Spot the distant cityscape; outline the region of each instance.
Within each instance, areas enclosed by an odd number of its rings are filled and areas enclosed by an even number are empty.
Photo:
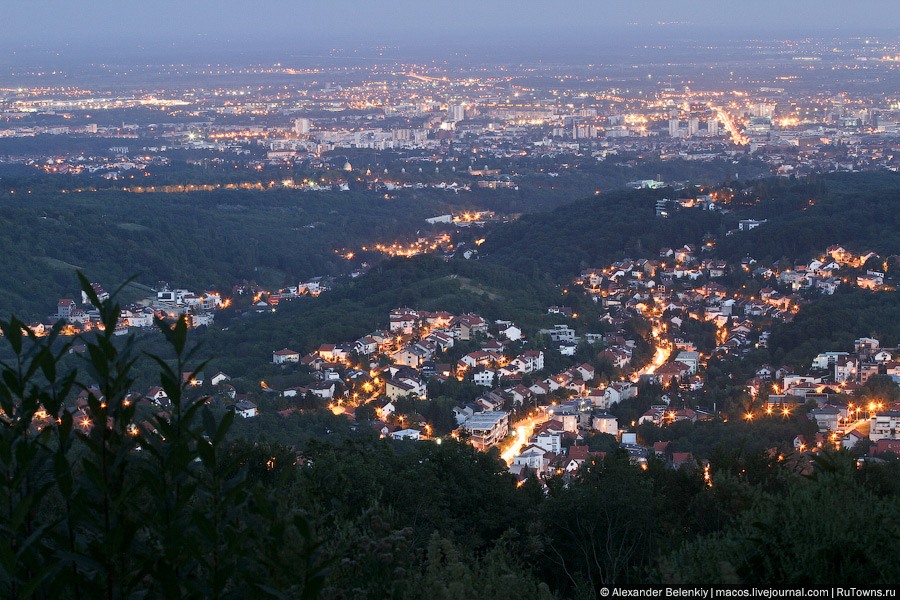
[[[900,539],[900,219],[900,40],[895,36],[687,36],[693,21],[660,16],[649,25],[627,22],[644,37],[570,58],[469,54],[435,43],[432,60],[413,60],[398,46],[355,40],[302,55],[288,48],[262,62],[240,48],[219,62],[179,59],[161,42],[141,60],[116,56],[90,64],[25,45],[0,66],[0,255],[0,538],[0,596],[22,598],[459,598],[598,599],[610,596],[692,596],[894,597]],[[471,17],[508,25],[487,7]]]
[[[773,174],[788,176],[819,172],[898,168],[895,147],[900,130],[900,100],[885,82],[898,79],[900,48],[888,41],[853,39],[827,43],[808,40],[788,41],[744,49],[747,58],[688,65],[662,62],[666,48],[644,57],[626,73],[612,65],[552,66],[507,65],[460,67],[397,63],[307,68],[281,66],[178,65],[133,67],[126,72],[108,66],[107,80],[95,87],[79,86],[76,72],[44,71],[0,75],[2,80],[35,81],[34,86],[0,89],[0,138],[73,136],[116,141],[91,153],[0,149],[0,163],[24,164],[48,173],[70,174],[91,173],[135,191],[178,191],[215,188],[217,182],[149,187],[138,179],[150,165],[167,163],[174,152],[199,152],[190,162],[225,161],[245,169],[290,165],[322,167],[327,153],[352,149],[396,152],[406,166],[385,172],[346,162],[347,171],[371,184],[390,185],[407,173],[427,173],[431,183],[454,184],[458,176],[473,175],[476,185],[494,187],[512,185],[527,172],[499,172],[491,160],[527,157],[546,161],[547,172],[574,167],[561,159],[575,156],[580,160],[615,161],[621,155],[702,161],[751,155],[765,163]],[[249,179],[231,186],[259,188],[281,185],[320,188],[320,181],[262,181]],[[133,78],[148,83],[138,87],[125,83]]]

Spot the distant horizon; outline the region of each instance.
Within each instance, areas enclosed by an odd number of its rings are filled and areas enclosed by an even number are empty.
[[[758,0],[754,4],[716,2],[712,0],[646,0],[625,6],[579,0],[551,3],[534,0],[496,0],[489,2],[458,0],[452,4],[429,4],[407,0],[378,1],[348,0],[301,6],[287,0],[264,0],[252,4],[238,0],[193,0],[188,4],[167,0],[150,3],[96,0],[75,4],[61,0],[48,0],[4,7],[4,20],[0,27],[0,46],[8,64],[25,64],[37,57],[57,56],[61,61],[84,62],[99,60],[191,60],[219,55],[226,59],[239,56],[272,57],[315,51],[325,57],[334,47],[350,51],[389,45],[393,57],[440,59],[442,52],[471,54],[471,60],[492,59],[505,55],[578,57],[591,50],[625,50],[641,44],[706,41],[716,44],[726,41],[870,36],[896,42],[900,28],[900,3],[890,0],[870,0],[857,3],[851,12],[843,0],[794,0],[789,11],[777,0]]]
[[[253,42],[241,39],[198,36],[192,39],[162,40],[95,40],[90,42],[58,41],[54,43],[14,43],[7,39],[0,42],[0,65],[8,66],[122,64],[212,61],[271,64],[298,57],[329,59],[442,62],[446,60],[476,64],[519,62],[529,63],[542,61],[587,64],[607,56],[611,59],[632,56],[638,53],[665,51],[669,49],[708,51],[714,48],[735,47],[745,42],[758,41],[771,43],[815,37],[819,41],[872,38],[874,42],[896,42],[897,35],[888,36],[885,32],[826,29],[786,32],[782,35],[730,35],[723,32],[715,36],[686,26],[676,27],[658,27],[648,31],[635,27],[634,35],[605,35],[592,38],[586,36],[547,40],[493,38],[476,40],[433,38],[427,41],[410,39],[402,41],[369,40],[360,38],[333,41],[329,45],[309,39],[270,39]]]

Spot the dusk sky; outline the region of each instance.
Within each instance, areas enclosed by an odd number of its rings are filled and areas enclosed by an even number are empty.
[[[719,31],[746,35],[781,34],[830,28],[843,33],[896,33],[900,20],[900,3],[895,0],[756,0],[743,2],[720,0],[551,1],[547,0],[457,0],[441,2],[418,0],[332,0],[328,1],[268,0],[164,0],[148,1],[116,0],[36,0],[4,2],[0,43],[8,47],[35,45],[45,47],[86,42],[93,44],[115,43],[120,40],[210,43],[241,40],[263,45],[291,39],[292,44],[365,42],[390,43],[441,40],[463,44],[486,39],[512,39],[521,36],[552,36],[556,44],[567,34],[575,38],[601,33],[622,38],[663,34],[677,30],[695,33]]]

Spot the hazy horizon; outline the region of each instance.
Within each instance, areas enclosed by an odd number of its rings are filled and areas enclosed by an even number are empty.
[[[392,54],[416,56],[445,51],[491,56],[497,51],[558,54],[577,53],[591,47],[620,48],[682,40],[719,42],[731,39],[869,35],[896,38],[900,15],[900,3],[889,0],[868,0],[857,4],[857,10],[849,11],[841,0],[796,0],[787,11],[777,0],[758,0],[753,3],[724,3],[711,0],[646,0],[625,6],[583,1],[549,2],[532,0],[480,2],[462,0],[442,5],[406,0],[378,1],[349,0],[300,6],[288,0],[266,0],[256,3],[234,0],[178,2],[171,0],[146,3],[99,0],[78,4],[53,0],[6,6],[0,32],[0,44],[12,64],[43,53],[58,53],[59,59],[104,59],[113,48],[118,58],[205,58],[219,54],[223,56],[273,55],[309,52],[325,56],[335,48],[374,48],[383,44]]]

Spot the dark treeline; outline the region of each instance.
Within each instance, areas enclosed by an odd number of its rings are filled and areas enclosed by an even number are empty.
[[[0,212],[6,234],[0,236],[0,250],[6,262],[0,281],[0,304],[4,313],[35,319],[50,313],[59,297],[72,297],[78,290],[76,267],[109,288],[135,274],[141,284],[153,286],[160,281],[200,291],[207,288],[226,288],[244,279],[268,286],[296,285],[299,278],[345,273],[351,266],[334,252],[339,248],[355,249],[369,242],[408,238],[425,225],[424,219],[450,210],[457,201],[461,210],[473,207],[461,196],[438,192],[406,196],[388,201],[370,192],[304,193],[282,189],[265,192],[236,191],[181,194],[130,194],[119,191],[5,199]]]
[[[496,228],[489,236],[483,248],[486,258],[527,273],[539,273],[558,281],[567,279],[581,269],[600,266],[624,257],[639,258],[657,257],[660,248],[694,244],[700,248],[706,233],[718,239],[715,255],[735,262],[748,254],[764,264],[782,259],[803,260],[822,254],[829,245],[842,244],[855,251],[875,251],[886,257],[900,252],[895,204],[900,185],[900,174],[877,173],[812,176],[802,181],[787,179],[766,179],[751,183],[742,189],[733,181],[733,201],[726,205],[728,214],[697,210],[674,210],[667,220],[655,216],[655,201],[694,193],[689,190],[617,191],[575,202],[545,214],[526,215],[516,223]],[[769,219],[766,224],[749,232],[726,235],[728,231],[737,229],[739,219]]]
[[[162,281],[189,288],[226,287],[244,279],[275,287],[294,284],[298,278],[344,273],[350,266],[333,252],[339,248],[359,249],[362,245],[410,238],[429,228],[426,218],[453,211],[488,210],[512,214],[549,210],[602,189],[619,188],[632,179],[681,174],[699,181],[718,182],[731,171],[731,163],[693,163],[686,161],[582,161],[572,156],[572,165],[552,178],[548,173],[558,160],[509,159],[490,166],[511,174],[519,190],[487,190],[476,187],[466,169],[485,165],[465,159],[439,170],[412,167],[401,154],[354,150],[330,155],[325,168],[268,167],[259,172],[230,160],[219,163],[203,152],[176,152],[170,165],[150,165],[147,170],[110,183],[93,175],[48,175],[24,165],[4,165],[0,170],[1,218],[6,226],[0,238],[0,249],[8,266],[0,278],[0,314],[39,319],[52,310],[54,301],[77,291],[76,267],[107,286],[138,272],[138,282],[150,286]],[[122,192],[122,187],[275,182],[276,188],[265,192],[228,190],[210,192],[137,194]],[[426,189],[394,191],[386,200],[382,192],[366,191],[364,180],[381,176],[385,168],[391,180],[409,183],[451,181],[474,186],[470,192],[455,193]],[[79,136],[50,136],[60,153],[108,154],[109,140],[101,143]],[[347,178],[351,192],[303,193],[277,187],[283,179],[306,180],[331,183]],[[25,139],[18,146],[5,139],[0,154],[32,151],[36,142]],[[761,166],[750,161],[740,169],[758,174]],[[340,169],[347,158],[358,168],[348,174]],[[77,188],[96,191],[73,193]]]
[[[900,346],[900,291],[872,293],[860,290],[855,290],[825,297],[803,307],[793,321],[775,328],[769,343],[774,364],[787,364],[799,367],[808,367],[813,358],[821,352],[832,351],[853,351],[853,340],[863,337],[873,337],[879,340],[882,346],[890,348]]]
[[[895,200],[900,190],[900,175],[892,172],[814,175],[800,181],[781,179],[762,180],[746,191],[745,199],[757,203],[740,210],[742,218],[768,219],[765,225],[744,234],[727,236],[717,249],[724,258],[736,260],[748,255],[768,263],[784,258],[799,260],[821,255],[829,245],[841,245],[854,252],[874,251],[885,257],[900,253],[900,232]]]

